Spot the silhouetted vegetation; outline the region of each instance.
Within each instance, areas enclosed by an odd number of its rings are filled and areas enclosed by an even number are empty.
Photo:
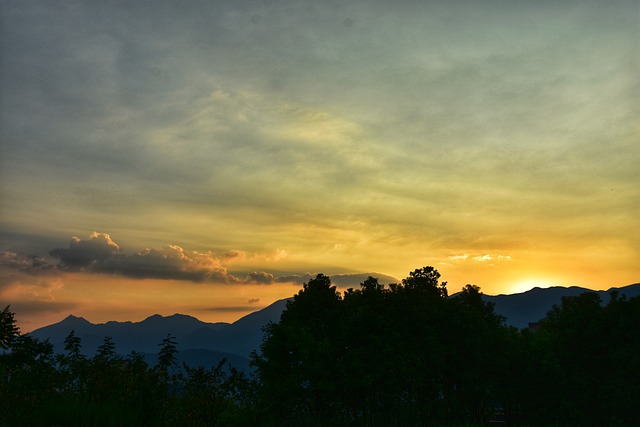
[[[54,355],[52,344],[36,340],[13,329],[2,327],[2,339],[9,351],[0,355],[0,426],[183,426],[256,425],[249,417],[255,404],[247,400],[255,388],[244,374],[227,365],[225,360],[212,369],[179,367],[176,360],[177,348],[174,338],[169,336],[160,343],[157,364],[150,367],[141,354],[132,353],[125,358],[115,353],[115,346],[110,337],[106,337],[94,356],[87,359],[81,352],[82,341],[72,331],[65,341],[65,354]],[[13,314],[7,308],[3,314],[3,325],[6,318],[13,321]]]
[[[253,354],[254,373],[239,372],[224,361],[212,368],[177,366],[177,341],[169,335],[159,345],[157,363],[150,367],[141,354],[117,355],[113,341],[108,336],[93,357],[83,356],[81,340],[71,332],[65,342],[65,354],[54,355],[52,345],[20,334],[9,306],[1,312],[0,328],[0,425],[123,426],[129,425],[204,426],[406,426],[507,424],[512,425],[640,425],[640,386],[640,298],[624,299],[615,294],[605,306],[593,292],[565,298],[542,319],[534,330],[509,328],[484,300],[478,286],[468,285],[451,298],[436,269],[425,267],[413,272],[400,283],[383,286],[373,277],[341,294],[322,273],[308,282],[288,304],[278,323],[268,324],[260,351]]]

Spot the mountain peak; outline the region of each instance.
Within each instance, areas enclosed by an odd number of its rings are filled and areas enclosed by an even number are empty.
[[[158,320],[163,318],[163,316],[159,314],[154,314],[150,316],[143,320],[143,322],[145,321],[154,320]]]
[[[64,319],[59,323],[70,324],[78,324],[87,325],[92,323],[82,317],[78,317],[71,314]]]
[[[166,316],[165,318],[169,319],[173,319],[178,320],[176,319],[189,320],[195,320],[199,322],[200,322],[200,320],[190,315],[180,314],[181,313],[176,313],[170,316]]]

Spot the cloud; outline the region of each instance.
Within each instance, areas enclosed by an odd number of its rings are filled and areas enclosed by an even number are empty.
[[[485,266],[491,267],[495,267],[495,262],[510,262],[512,259],[511,255],[492,254],[488,253],[473,255],[466,253],[461,254],[453,255],[447,257],[447,261],[440,262],[441,265],[449,266],[454,265],[459,265],[463,263],[473,262],[474,263],[479,263]]]
[[[237,250],[231,250],[227,252],[226,252],[223,257],[226,261],[243,260],[248,256],[245,252]]]
[[[266,284],[273,284],[276,280],[275,276],[269,273],[261,272],[251,272],[246,275],[244,281],[245,283]]]
[[[18,318],[22,325],[22,316],[34,317],[48,313],[59,313],[67,311],[77,306],[74,302],[60,300],[59,296],[64,287],[64,283],[62,278],[54,276],[34,275],[32,271],[21,271],[17,269],[12,270],[0,268],[0,300],[11,305],[12,311],[18,314]]]
[[[177,245],[168,245],[161,248],[146,248],[130,255],[121,253],[119,245],[106,233],[93,232],[87,240],[74,236],[71,240],[68,248],[60,248],[50,251],[51,255],[61,259],[58,268],[65,271],[81,271],[91,273],[113,274],[136,278],[152,278],[170,280],[183,280],[195,282],[209,282],[239,284],[271,284],[277,280],[271,273],[253,271],[241,278],[229,272],[225,264],[246,258],[246,253],[232,249],[221,256],[209,252],[188,251]],[[29,266],[28,259],[14,259],[8,254],[5,262]],[[34,258],[33,263],[41,262]]]
[[[50,252],[51,255],[59,258],[63,267],[73,268],[90,266],[92,264],[100,262],[112,257],[120,252],[120,247],[111,238],[109,234],[94,232],[86,240],[73,236],[68,248],[64,249],[55,249]]]
[[[281,276],[277,277],[276,281],[279,283],[287,283],[302,284],[307,282],[314,277],[315,277],[315,275],[310,273],[306,273],[302,275],[291,275]]]
[[[23,253],[6,251],[0,253],[0,301],[10,304],[13,312],[17,313],[21,326],[28,326],[28,322],[24,324],[22,316],[41,318],[42,315],[64,312],[75,307],[75,303],[59,300],[59,296],[65,286],[63,278],[56,265],[51,263],[44,258],[36,255],[28,255]]]
[[[144,249],[132,255],[120,254],[109,258],[95,265],[93,270],[97,272],[123,275],[136,278],[157,278],[162,279],[185,280],[196,282],[212,282],[235,283],[241,282],[238,278],[228,273],[226,267],[222,266],[220,259],[210,252],[203,253],[195,251],[185,251],[182,247],[175,245],[169,245],[159,249]]]
[[[485,254],[481,255],[472,257],[472,260],[479,262],[502,261],[511,261],[511,256],[507,255],[498,255]]]
[[[6,299],[13,299],[17,300],[30,299],[49,301],[55,301],[54,293],[63,288],[64,284],[60,278],[54,277],[34,277],[28,274],[18,274],[6,276],[0,271],[0,286],[1,296]]]
[[[34,268],[38,266],[54,270],[121,275],[134,278],[151,278],[171,280],[185,280],[195,282],[211,282],[222,283],[268,285],[276,283],[289,283],[302,284],[314,278],[315,274],[309,273],[279,276],[263,271],[251,271],[243,273],[231,273],[228,269],[229,264],[257,259],[266,262],[277,262],[290,257],[285,249],[277,249],[267,256],[251,255],[239,250],[229,250],[219,256],[212,252],[189,251],[177,245],[169,245],[159,248],[146,248],[132,254],[122,253],[120,246],[106,233],[92,232],[87,239],[73,236],[68,248],[56,248],[49,253],[60,260],[59,264],[55,265],[35,256],[19,256],[8,252],[2,260],[8,265],[25,268]],[[396,278],[375,273],[361,273],[357,274],[333,274],[332,279],[336,285],[342,287],[357,286],[369,276],[378,277],[382,283],[398,282]]]
[[[289,255],[287,251],[283,249],[276,249],[271,256],[266,259],[274,261],[279,261],[284,259],[288,259]]]
[[[0,267],[4,267],[10,269],[19,271],[23,273],[34,274],[50,274],[55,272],[56,266],[48,262],[45,258],[35,255],[30,255],[14,252],[5,251],[0,253]]]
[[[355,274],[342,274],[334,275],[330,276],[332,283],[340,287],[355,287],[357,288],[370,276],[378,279],[381,284],[398,283],[401,281],[396,278],[391,276],[377,273],[357,273]]]
[[[381,284],[397,283],[401,282],[397,278],[379,273],[355,273],[351,274],[341,274],[329,275],[330,278],[333,284],[341,288],[358,287],[370,276],[377,278]],[[276,279],[277,282],[282,283],[287,283],[289,282],[297,284],[303,284],[316,277],[316,274],[308,273],[302,275],[297,275],[281,276]]]
[[[11,304],[11,310],[18,313],[18,317],[22,316],[33,315],[44,313],[67,313],[80,306],[76,303],[51,300],[21,300]]]
[[[465,253],[464,254],[454,255],[448,256],[447,259],[452,262],[463,262],[469,260],[482,263],[494,261],[511,261],[512,257],[509,255],[499,255],[484,253],[486,254],[472,255]]]

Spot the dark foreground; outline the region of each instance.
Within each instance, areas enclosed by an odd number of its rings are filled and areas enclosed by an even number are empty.
[[[159,344],[158,361],[151,367],[139,353],[124,357],[115,353],[115,344],[107,337],[94,356],[88,358],[81,353],[82,340],[72,334],[67,337],[64,354],[54,355],[51,344],[20,334],[9,306],[0,315],[0,426],[349,426],[534,425],[640,425],[640,302],[640,297],[628,299],[614,294],[607,305],[602,305],[598,294],[589,293],[562,299],[534,329],[519,330],[504,325],[504,321],[482,298],[478,287],[467,285],[459,295],[449,299],[445,282],[439,282],[440,274],[429,266],[412,272],[402,283],[383,286],[371,277],[358,289],[339,294],[327,276],[319,275],[305,285],[284,310],[279,323],[267,326],[260,354],[253,354],[253,372],[238,371],[224,362],[213,368],[177,366],[176,340],[169,336]]]

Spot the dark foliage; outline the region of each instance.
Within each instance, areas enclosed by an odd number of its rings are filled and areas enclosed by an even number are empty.
[[[169,334],[159,345],[157,364],[150,367],[140,353],[118,356],[114,341],[107,336],[91,358],[82,353],[82,341],[72,331],[65,341],[65,354],[55,355],[51,343],[20,334],[9,306],[1,312],[0,359],[0,426],[259,426],[415,426],[508,424],[513,425],[640,425],[640,334],[640,298],[624,299],[614,294],[606,306],[592,292],[564,299],[547,314],[535,331],[507,327],[489,303],[484,303],[479,287],[467,284],[455,297],[448,297],[446,285],[432,266],[413,271],[402,283],[383,286],[371,276],[357,289],[339,293],[328,277],[321,274],[308,282],[288,304],[279,322],[268,325],[260,351],[253,354],[254,379],[223,362],[210,369],[177,364],[177,340]]]
[[[54,356],[52,346],[47,342],[42,342],[25,335],[16,335],[6,353],[0,354],[0,426],[192,426],[251,425],[249,401],[243,397],[250,395],[250,388],[254,388],[244,374],[226,366],[226,360],[210,370],[185,366],[181,370],[176,364],[177,342],[169,335],[160,345],[157,364],[151,368],[140,354],[132,353],[126,357],[119,356],[110,337],[106,337],[93,357],[87,358],[81,352],[82,341],[72,331],[65,341],[65,354]]]
[[[366,280],[359,290],[348,290],[342,299],[326,277],[320,275],[309,282],[287,307],[279,323],[268,326],[261,355],[255,355],[254,363],[258,369],[263,401],[274,425],[426,425],[436,423],[479,423],[485,420],[498,396],[502,377],[498,348],[505,339],[501,336],[508,331],[489,306],[482,301],[477,287],[467,286],[457,298],[447,299],[446,283],[439,283],[439,273],[430,266],[415,271],[401,283],[383,288],[373,276]]]
[[[538,331],[520,330],[505,326],[504,319],[494,313],[492,304],[483,302],[478,286],[468,285],[455,297],[449,298],[445,282],[439,282],[440,274],[430,266],[411,272],[401,284],[381,285],[371,276],[356,290],[350,289],[341,296],[326,276],[320,275],[308,283],[288,305],[279,323],[268,325],[260,354],[254,354],[253,363],[258,373],[264,425],[365,426],[483,425],[496,422],[517,425],[638,425],[640,421],[640,376],[636,368],[640,359],[640,298],[625,300],[614,296],[604,307],[596,294],[586,293],[574,298],[566,298],[544,318]]]

